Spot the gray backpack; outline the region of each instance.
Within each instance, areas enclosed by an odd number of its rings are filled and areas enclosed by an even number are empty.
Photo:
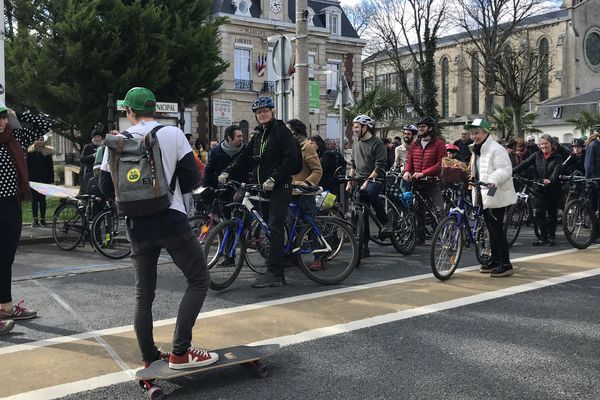
[[[115,190],[115,198],[118,211],[122,215],[130,217],[146,216],[156,214],[169,208],[175,184],[175,178],[168,185],[163,168],[160,147],[156,132],[164,126],[159,125],[143,136],[139,135],[135,136],[124,130],[120,135],[107,135],[104,144],[109,151],[108,160],[111,170],[111,174]]]

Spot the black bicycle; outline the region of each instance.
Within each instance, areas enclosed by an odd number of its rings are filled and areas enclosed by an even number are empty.
[[[534,191],[534,187],[544,188],[545,186],[541,181],[523,178],[515,175],[513,179],[523,184],[521,190],[517,192],[517,202],[510,206],[506,214],[504,224],[504,228],[507,239],[508,247],[513,246],[517,239],[523,225],[530,221],[533,225],[535,234],[538,239],[542,240],[541,233],[539,228],[536,222],[533,203],[533,196],[539,195]]]
[[[425,176],[407,183],[407,184],[413,194],[413,201],[414,215],[416,215],[420,212],[424,212],[424,223],[425,239],[430,239],[433,235],[440,221],[441,216],[437,209],[437,208],[430,196],[421,193],[422,185],[427,185],[436,183],[440,180],[436,177]]]
[[[600,202],[600,189],[599,191],[600,178],[587,179],[579,176],[572,176],[568,179],[573,183],[583,185],[581,197],[571,199],[564,207],[562,222],[563,231],[567,240],[577,249],[584,249],[590,246],[599,234]]]

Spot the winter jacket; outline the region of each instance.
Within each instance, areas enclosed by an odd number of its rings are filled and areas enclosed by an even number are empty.
[[[300,144],[303,160],[303,168],[301,172],[293,176],[292,181],[293,184],[302,185],[308,183],[313,186],[317,186],[322,178],[323,172],[319,158],[315,149],[308,140],[304,139]]]
[[[244,150],[244,147],[237,153],[231,157],[222,149],[222,141],[220,144],[212,148],[208,157],[208,161],[205,167],[203,185],[209,187],[218,188],[218,177],[224,169],[230,165]],[[230,179],[240,182],[248,182],[248,162],[240,166],[240,168],[230,174]]]
[[[457,139],[453,144],[460,148],[459,149],[457,159],[468,164],[471,157],[471,152],[469,146],[469,145],[474,143],[472,139],[468,139],[466,143],[461,139]]]
[[[585,168],[584,164],[586,151],[584,150],[577,156],[574,154],[569,155],[565,160],[562,165],[562,170],[561,174],[566,175],[570,175],[577,171],[581,176],[585,175]]]
[[[512,165],[508,153],[504,147],[488,136],[487,140],[481,146],[480,156],[472,155],[471,160],[471,171],[475,171],[476,167],[478,172],[477,176],[480,181],[488,183],[492,183],[497,186],[496,193],[492,196],[487,195],[489,189],[485,187],[481,187],[481,198],[484,209],[506,207],[515,203],[517,198],[512,179]],[[476,203],[477,190],[472,190],[473,203]]]
[[[600,178],[600,138],[597,139],[593,140],[588,144],[586,148],[585,167],[585,178]]]
[[[434,135],[424,149],[421,143],[421,138],[411,144],[407,156],[404,172],[410,172],[411,173],[420,172],[427,176],[439,176],[441,171],[441,161],[446,155],[445,144],[443,140]]]
[[[95,159],[96,151],[98,146],[92,143],[89,143],[84,146],[81,156],[80,161],[82,169],[82,173],[80,175],[80,194],[87,194],[87,183],[89,179],[93,176],[93,167]]]
[[[335,177],[337,168],[342,166],[342,169],[336,173],[342,176],[346,174],[345,161],[342,154],[338,151],[334,150],[329,150],[324,152],[320,157],[320,161],[322,169],[322,177],[318,185],[339,197],[340,183]]]
[[[54,183],[54,173],[53,166],[52,151],[38,151],[37,150],[28,152],[26,159],[29,173],[29,181],[52,184]]]
[[[551,154],[549,158],[545,159],[542,152],[540,151],[534,153],[520,164],[512,170],[514,174],[518,173],[525,170],[531,166],[535,166],[535,179],[543,180],[548,178],[551,182],[548,189],[553,190],[560,190],[561,185],[559,180],[559,176],[563,161],[562,157],[555,152]]]
[[[246,165],[250,164],[251,168],[251,181],[261,184],[272,177],[275,182],[275,189],[291,183],[293,173],[296,172],[295,168],[301,160],[302,155],[296,140],[292,135],[290,131],[282,121],[274,119],[265,126],[259,126],[255,128],[255,133],[250,142],[241,152],[241,154],[223,171],[230,174],[238,172]]]

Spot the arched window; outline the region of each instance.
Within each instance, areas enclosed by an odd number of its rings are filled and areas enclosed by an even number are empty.
[[[480,93],[479,86],[479,66],[478,53],[474,53],[471,58],[471,114],[479,114],[479,97]]]
[[[443,57],[441,64],[442,92],[442,117],[449,117],[449,61],[447,57]]]
[[[544,101],[548,99],[549,95],[549,89],[548,91],[549,83],[549,45],[547,38],[543,38],[539,41],[538,50],[540,60],[543,64],[542,72],[541,72],[539,92],[540,94],[540,101]]]

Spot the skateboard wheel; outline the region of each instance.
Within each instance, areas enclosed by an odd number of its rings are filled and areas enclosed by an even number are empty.
[[[165,396],[161,388],[157,386],[153,386],[148,390],[147,395],[148,399],[151,400],[161,400],[165,399]]]
[[[256,367],[256,369],[257,375],[261,378],[266,378],[268,377],[270,373],[270,369],[268,366],[264,365],[260,365]]]

